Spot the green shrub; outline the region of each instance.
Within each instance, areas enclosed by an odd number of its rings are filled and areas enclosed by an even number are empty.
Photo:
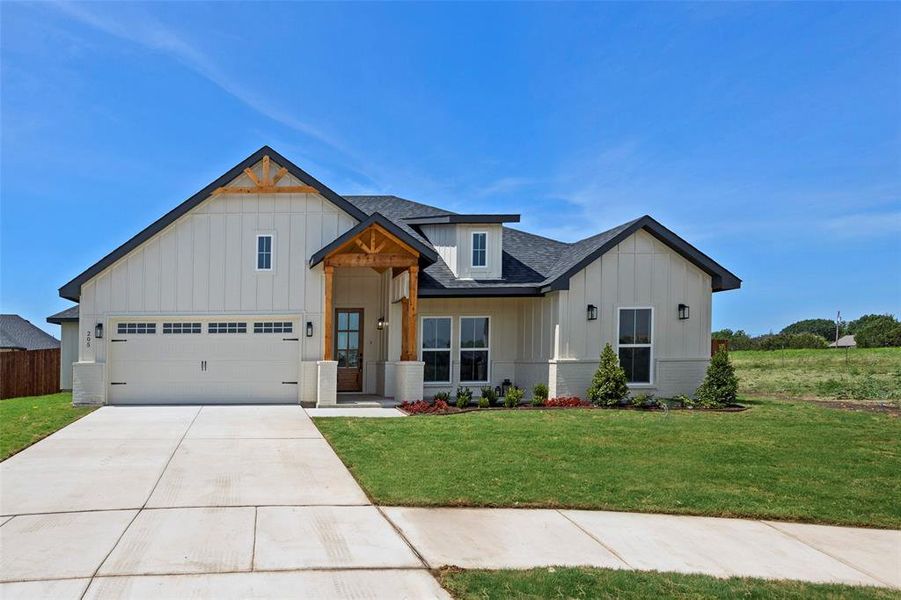
[[[481,399],[485,399],[489,405],[495,405],[498,398],[498,394],[496,390],[490,386],[485,386],[480,389],[481,398],[480,399],[480,407],[481,405]]]
[[[532,390],[532,398],[531,402],[533,406],[541,406],[545,404],[547,400],[549,391],[547,385],[543,383],[537,383]]]
[[[594,376],[588,391],[588,398],[593,404],[610,406],[617,404],[627,396],[629,392],[625,373],[619,363],[618,357],[608,342],[604,348],[601,354],[599,367]]]
[[[648,408],[659,405],[658,403],[654,398],[653,394],[638,394],[630,398],[630,402],[633,406],[641,408]]]
[[[456,406],[461,409],[468,406],[472,399],[472,390],[468,388],[460,385],[457,389],[455,396]]]
[[[901,323],[891,315],[883,315],[877,316],[869,315],[860,319],[862,320],[866,319],[864,323],[858,327],[855,337],[855,341],[858,347],[866,348],[881,347],[896,347],[901,346]]]
[[[522,389],[515,386],[511,386],[507,391],[504,398],[504,405],[508,408],[512,408],[517,406],[524,397],[524,392]]]
[[[809,333],[799,333],[795,334],[776,334],[757,337],[758,343],[759,350],[800,349],[820,349],[828,347],[828,342],[822,337],[818,335]]]
[[[483,409],[485,408],[489,408],[491,403],[490,404],[490,400],[483,395],[479,398],[478,403],[479,408]]]
[[[701,385],[697,390],[696,395],[699,404],[704,407],[716,407],[736,402],[738,386],[738,379],[735,373],[727,352],[719,351],[713,356],[707,370],[705,378]]]
[[[446,391],[442,391],[434,394],[433,401],[438,401],[449,402],[450,398],[450,394]]]

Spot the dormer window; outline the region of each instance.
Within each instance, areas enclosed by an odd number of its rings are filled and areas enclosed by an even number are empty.
[[[471,267],[487,267],[487,233],[483,232],[474,232],[472,235],[472,258]]]

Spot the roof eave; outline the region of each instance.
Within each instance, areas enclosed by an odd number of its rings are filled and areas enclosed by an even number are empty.
[[[433,264],[439,258],[436,252],[400,228],[381,213],[375,212],[312,255],[309,262],[311,268],[323,261],[330,253],[349,241],[355,236],[373,224],[377,224],[385,229],[419,252],[421,261],[428,265]]]
[[[424,217],[411,217],[403,218],[404,222],[410,225],[451,224],[489,224],[518,223],[521,219],[521,215],[517,214],[449,214]]]
[[[236,165],[214,181],[165,214],[70,281],[59,288],[59,295],[64,298],[76,302],[80,301],[81,285],[110,266],[205,200],[216,190],[241,175],[245,169],[254,165],[267,155],[278,164],[286,168],[289,173],[305,184],[314,188],[324,197],[359,221],[367,218],[367,214],[333,191],[267,145],[265,145]]]
[[[543,292],[538,287],[530,286],[517,287],[505,286],[503,287],[450,288],[431,288],[419,289],[418,294],[420,298],[432,297],[451,298],[478,297],[527,297],[542,296]]]

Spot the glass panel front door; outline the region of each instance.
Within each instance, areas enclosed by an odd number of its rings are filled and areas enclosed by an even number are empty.
[[[338,386],[337,391],[361,391],[363,359],[362,352],[362,331],[363,313],[362,309],[337,309],[335,323],[335,357],[338,363]]]

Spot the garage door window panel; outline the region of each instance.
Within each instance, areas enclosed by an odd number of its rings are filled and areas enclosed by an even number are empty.
[[[119,323],[117,326],[117,334],[156,334],[156,323],[135,322],[133,323]]]
[[[271,333],[293,333],[293,322],[254,322],[253,332],[256,334]]]
[[[174,322],[172,323],[163,323],[162,334],[202,334],[202,327],[200,322]]]
[[[247,322],[218,322],[212,323],[212,322],[208,324],[208,334],[243,334],[247,332]]]

